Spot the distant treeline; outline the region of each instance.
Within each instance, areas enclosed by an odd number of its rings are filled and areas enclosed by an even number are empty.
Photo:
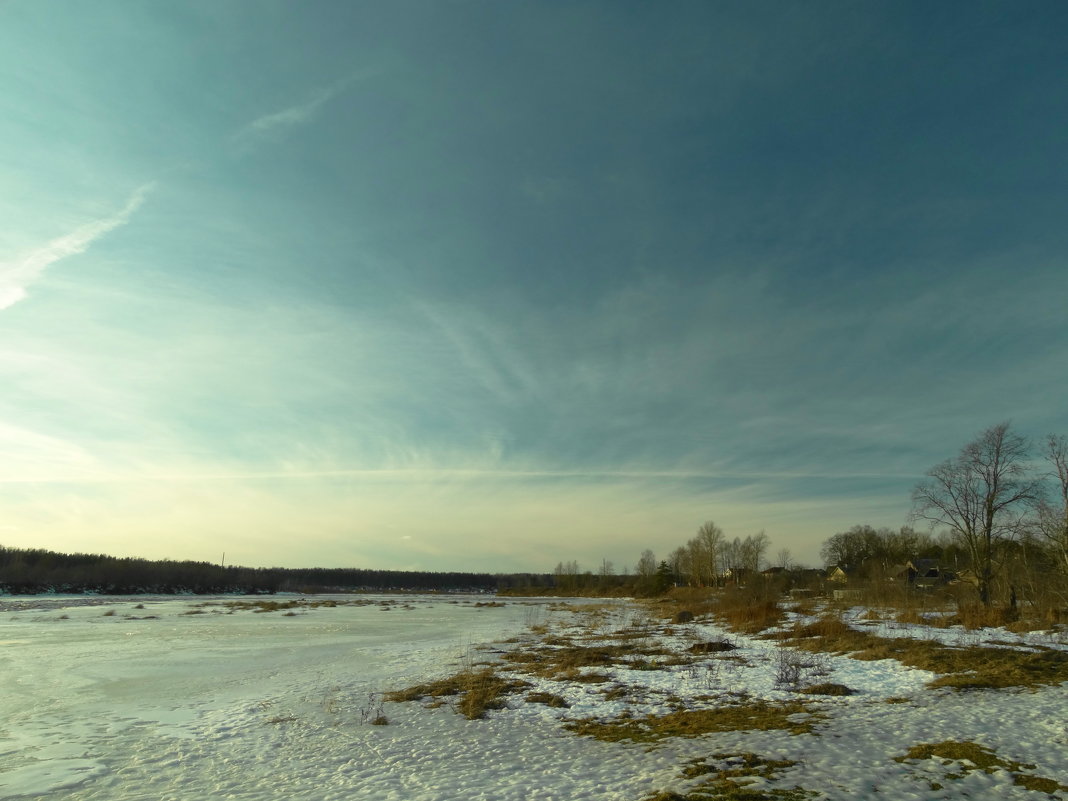
[[[0,593],[27,594],[46,592],[120,594],[160,594],[183,593],[204,594],[239,593],[385,591],[460,591],[489,592],[516,587],[553,586],[553,576],[532,574],[490,574],[454,572],[402,571],[348,568],[317,568],[305,569],[229,567],[205,562],[121,558],[98,554],[64,554],[41,549],[19,549],[0,546]]]

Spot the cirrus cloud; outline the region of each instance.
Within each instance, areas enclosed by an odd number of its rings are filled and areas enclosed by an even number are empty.
[[[155,183],[151,182],[134,189],[122,209],[109,216],[88,222],[9,263],[0,263],[0,311],[28,297],[27,288],[39,279],[46,269],[57,261],[85,252],[98,240],[114,230],[127,224],[144,202],[147,196],[155,188]]]

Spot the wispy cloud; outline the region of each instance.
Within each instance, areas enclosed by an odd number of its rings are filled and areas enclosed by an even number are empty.
[[[127,224],[156,185],[148,182],[134,190],[121,210],[107,217],[83,224],[67,234],[53,240],[11,263],[0,263],[0,310],[7,308],[27,297],[27,288],[39,278],[49,266],[62,259],[85,252],[98,240],[110,232]]]
[[[317,89],[303,102],[258,117],[240,129],[234,136],[236,142],[245,142],[273,131],[283,130],[297,126],[309,121],[324,104],[345,91],[354,83],[378,74],[379,70],[367,70],[352,74],[328,86]]]
[[[336,95],[339,90],[335,88],[319,89],[309,100],[301,104],[295,105],[276,112],[264,115],[254,120],[245,127],[239,135],[247,136],[260,133],[264,133],[273,129],[291,127],[302,123],[309,119],[323,104]]]

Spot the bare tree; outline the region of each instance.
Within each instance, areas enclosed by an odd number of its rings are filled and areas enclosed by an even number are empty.
[[[612,561],[606,558],[602,558],[602,562],[598,568],[598,574],[597,583],[603,590],[614,585],[614,565]]]
[[[769,545],[769,539],[764,530],[760,530],[757,534],[748,536],[742,541],[739,555],[740,566],[753,572],[759,571],[764,560],[764,555]]]
[[[1039,504],[1036,530],[1046,544],[1053,552],[1060,570],[1068,575],[1068,438],[1051,434],[1047,438],[1045,455],[1053,468],[1054,492],[1054,499],[1050,502],[1044,500]]]
[[[668,560],[676,580],[690,580],[691,571],[690,566],[689,552],[685,546],[678,546],[671,554]]]
[[[717,562],[724,538],[724,531],[712,521],[707,521],[699,527],[696,537],[701,560],[700,571],[702,583],[714,586],[717,582],[718,578]]]
[[[790,549],[785,547],[779,549],[776,553],[775,562],[775,566],[779,567],[785,570],[789,569],[793,563],[793,557]]]
[[[742,567],[743,554],[742,553],[742,541],[738,536],[731,540],[725,540],[720,549],[718,570],[720,574],[725,575]]]
[[[885,527],[875,529],[868,525],[855,525],[847,531],[836,534],[823,543],[821,555],[827,565],[840,565],[860,569],[866,574],[900,564],[917,557],[924,551],[930,550],[933,540],[926,532],[917,532],[906,525],[895,531]]]
[[[705,585],[706,572],[705,568],[707,561],[705,554],[705,550],[697,537],[689,539],[685,546],[687,554],[685,563],[688,570],[689,582],[692,586],[699,587]]]
[[[555,568],[554,573],[557,587],[572,590],[577,586],[580,569],[577,561],[573,560],[566,562],[559,562]]]
[[[821,556],[827,566],[839,565],[845,567],[857,568],[877,556],[880,550],[880,533],[869,525],[856,525],[845,532],[839,532],[827,540],[821,548]]]
[[[1019,534],[1027,508],[1038,500],[1040,493],[1039,480],[1027,476],[1024,463],[1028,453],[1028,441],[1023,437],[1010,431],[1010,423],[1004,422],[986,430],[975,440],[964,446],[957,457],[946,461],[928,471],[928,479],[918,484],[913,491],[913,519],[928,521],[932,525],[946,525],[967,551],[975,577],[980,600],[985,605],[990,605],[990,590],[995,571],[998,547]]]
[[[657,567],[657,563],[654,552],[649,549],[644,549],[636,566],[636,571],[639,576],[643,578],[650,578],[656,574]]]

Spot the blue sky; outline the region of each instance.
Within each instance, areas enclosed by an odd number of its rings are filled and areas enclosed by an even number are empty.
[[[774,545],[813,565],[822,540],[857,523],[898,527],[907,520],[910,487],[984,428],[1008,418],[1024,434],[1068,433],[1068,269],[1068,50],[1068,6],[1055,2],[678,2],[175,2],[8,0],[0,11],[0,545],[149,556],[262,565],[549,571],[559,560],[632,566],[646,546],[663,557],[711,518],[734,537],[766,530]]]

